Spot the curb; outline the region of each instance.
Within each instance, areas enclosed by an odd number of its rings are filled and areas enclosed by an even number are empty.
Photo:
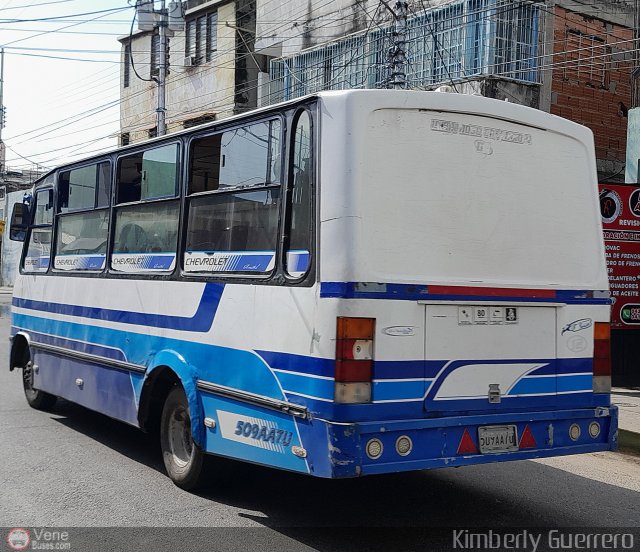
[[[629,453],[636,454],[640,455],[640,434],[628,430],[618,429],[618,437],[619,451]]]

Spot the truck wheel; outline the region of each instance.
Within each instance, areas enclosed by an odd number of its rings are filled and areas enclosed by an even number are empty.
[[[181,386],[176,386],[170,392],[165,402],[161,418],[160,431],[161,448],[165,467],[168,474],[172,481],[179,487],[186,490],[194,489],[199,483],[202,475],[205,454],[193,441],[191,431],[191,423],[187,398]]]
[[[22,372],[23,386],[26,399],[28,403],[32,408],[46,411],[52,409],[56,402],[57,397],[48,393],[33,388],[33,364],[31,360],[28,360],[23,366]]]

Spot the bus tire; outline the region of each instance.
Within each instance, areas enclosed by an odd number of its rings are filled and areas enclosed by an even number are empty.
[[[205,453],[193,442],[191,431],[191,422],[187,398],[181,386],[175,386],[169,393],[163,407],[160,426],[160,442],[163,459],[166,470],[172,481],[179,487],[186,490],[194,489],[199,484],[202,477]]]
[[[23,365],[22,374],[23,386],[25,397],[29,405],[34,409],[47,411],[52,409],[57,401],[57,397],[48,393],[33,388],[33,363],[28,359]]]

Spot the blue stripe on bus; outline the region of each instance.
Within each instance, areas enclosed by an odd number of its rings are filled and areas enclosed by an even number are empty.
[[[61,334],[59,339],[81,340],[91,342],[98,347],[100,342],[109,343],[123,351],[130,362],[146,365],[149,359],[148,351],[177,350],[188,361],[197,365],[198,375],[210,381],[268,396],[282,398],[280,382],[265,364],[264,357],[290,359],[295,356],[297,372],[303,365],[320,366],[333,366],[333,360],[264,352],[259,356],[249,352],[213,345],[165,338],[144,333],[133,333],[126,331],[18,314],[14,314],[14,328],[23,328],[46,334]],[[295,374],[288,381],[296,380],[296,389],[288,389],[307,396],[305,400],[313,411],[321,415],[339,415],[344,410],[345,417],[354,416],[353,405],[343,406],[325,402],[331,396],[327,391],[331,386],[331,381],[308,377],[303,373]],[[371,411],[357,413],[367,418],[388,414],[420,416],[423,406],[419,400],[415,402],[363,405]],[[415,395],[405,395],[405,383],[413,387],[411,382],[393,382],[389,381],[380,386],[380,394],[374,395],[374,400],[397,400],[417,398],[421,396],[414,390]],[[456,361],[450,363],[447,372],[463,365],[514,362],[536,362],[529,359],[512,360],[504,359],[491,361]],[[548,397],[530,395],[519,402],[517,408],[545,406]],[[413,369],[417,365],[433,366],[427,370],[436,372],[444,365],[444,361],[421,363],[408,360],[407,365]],[[395,364],[394,376],[401,381],[403,374],[400,370],[405,362],[399,361],[388,366]],[[557,364],[583,362],[591,363],[591,359],[560,359]],[[447,401],[447,407],[460,408],[460,400]],[[568,382],[563,389],[580,391],[577,384],[570,388]],[[416,382],[418,386],[427,387],[427,382]],[[206,363],[201,364],[194,359],[207,359]],[[439,379],[439,385],[446,375],[443,371]],[[141,389],[136,385],[137,397]],[[540,379],[556,380],[554,378],[535,378]],[[582,382],[587,382],[588,374]]]
[[[315,378],[311,378],[304,375],[285,373],[276,370],[276,375],[285,393],[291,392],[292,393],[300,394],[328,400],[333,400],[334,394],[334,380],[327,380]]]
[[[403,361],[374,361],[373,370],[373,380],[395,379],[434,378],[449,361],[401,360]],[[334,360],[317,358],[278,352],[262,351],[254,351],[261,357],[273,368],[295,372],[302,376],[306,374],[328,377],[334,377]],[[35,332],[31,332],[32,338],[39,342],[58,346],[81,352],[118,360],[128,360],[123,352],[116,348]],[[583,373],[592,371],[592,358],[569,358],[565,359],[536,360],[531,362],[545,362],[546,365],[530,373],[529,376]],[[516,360],[504,360],[482,361],[482,363],[519,363],[524,361],[520,359]],[[19,330],[16,326],[12,326],[12,336]],[[467,363],[477,363],[481,361],[467,361]]]
[[[49,335],[29,330],[29,334],[32,341],[39,343],[57,346],[74,351],[89,354],[100,357],[109,359],[125,361],[127,360],[126,356],[122,350],[108,346],[65,338],[53,335]],[[19,330],[18,328],[12,327],[12,336]]]
[[[559,396],[555,394],[547,395],[541,395],[533,394],[517,396],[511,395],[502,395],[500,403],[488,403],[487,397],[466,399],[439,399],[428,403],[427,410],[431,412],[447,412],[447,416],[462,415],[467,415],[472,412],[494,413],[503,413],[507,409],[515,409],[523,411],[529,410],[543,410],[547,408],[561,408],[602,406],[606,406],[606,401],[601,396],[595,395],[590,391],[585,390],[578,393]]]
[[[259,350],[253,351],[258,354],[267,364],[276,369],[285,370],[299,373],[303,375],[305,374],[328,377],[333,377],[335,369],[335,360],[311,357],[287,353]]]
[[[556,382],[557,378],[553,377],[546,378],[522,378],[514,385],[508,393],[508,395],[523,395],[556,393]]]
[[[577,374],[575,375],[568,375],[555,378],[553,377],[526,377],[518,381],[509,392],[509,395],[528,394],[558,393],[580,391],[590,392],[592,388],[592,374]]]
[[[206,332],[211,328],[224,288],[224,284],[216,283],[207,283],[205,287],[196,312],[192,317],[186,317],[136,312],[48,302],[14,297],[12,303],[16,307],[50,313],[81,317],[133,325],[170,329],[194,332]]]
[[[537,375],[556,375],[591,372],[592,370],[593,362],[593,358],[563,358],[551,361],[547,365],[535,370],[528,375],[532,376]]]
[[[419,378],[432,377],[439,372],[446,362],[442,361],[407,360],[399,361],[382,361],[376,360],[373,364],[373,377],[375,380],[388,379],[413,378]]]
[[[578,373],[591,372],[592,368],[592,359],[588,358],[581,358],[577,359],[503,359],[481,360],[459,360],[449,363],[439,376],[437,382],[430,388],[428,395],[428,399],[433,399],[448,375],[462,366],[478,364],[546,364],[542,368],[546,369],[549,375],[573,373]],[[541,368],[527,375],[539,375]],[[556,378],[545,378],[554,381]]]
[[[84,341],[109,343],[125,352],[129,361],[144,365],[149,361],[148,351],[176,350],[195,367],[198,376],[213,382],[276,398],[286,398],[275,375],[257,355],[244,351],[231,349],[213,345],[165,338],[146,334],[41,318],[14,313],[14,327],[51,334],[58,333],[70,339],[80,339]],[[313,399],[314,392],[305,397],[290,395],[287,399],[307,406],[317,416],[347,422],[356,419],[368,421],[390,418],[420,418],[424,416],[425,404],[420,400],[401,402],[386,402],[358,405],[341,404]],[[434,414],[446,407],[447,414],[468,414],[467,410],[502,412],[506,409],[538,411],[559,406],[559,397],[555,395],[532,395],[517,397],[503,397],[503,404],[487,405],[486,399],[473,400],[433,401],[427,406],[427,412]],[[563,395],[560,400],[563,407],[584,407],[609,406],[609,396],[586,392]],[[141,382],[132,378],[136,401],[140,396]],[[93,370],[102,370],[94,365]],[[199,359],[207,359],[202,364]],[[402,386],[405,382],[397,382]]]
[[[49,319],[13,313],[13,322],[15,326],[28,332],[35,331],[48,334],[63,334],[63,338],[79,340],[95,343],[109,343],[123,351],[129,362],[147,367],[153,359],[153,355],[162,351],[177,351],[182,358],[190,360],[194,364],[198,377],[223,385],[278,399],[285,399],[275,375],[260,357],[249,351],[220,346],[149,335],[141,328],[141,333]]]
[[[589,373],[584,375],[579,375],[564,377],[560,377],[556,379],[557,389],[558,393],[578,391],[585,391],[583,390],[591,391],[593,387],[593,376]]]
[[[298,373],[318,376],[333,377],[335,370],[335,359],[317,358],[287,353],[259,350],[254,351],[263,358],[265,362],[274,368]],[[375,360],[373,364],[373,379],[394,379],[429,378],[435,376],[448,361],[405,360],[383,361]]]
[[[478,295],[467,294],[451,294],[429,293],[429,285],[397,284],[393,283],[379,284],[371,284],[356,282],[321,282],[320,287],[320,297],[326,298],[408,300],[469,301],[486,301],[496,303],[514,301],[522,302],[580,304],[610,305],[612,301],[608,298],[592,298],[593,292],[588,290],[553,290],[556,297],[540,297],[524,295],[520,296],[514,288],[513,295],[482,295],[480,291]]]
[[[375,401],[407,400],[411,399],[416,400],[421,400],[425,393],[425,390],[431,383],[422,379],[417,381],[400,381],[396,382],[382,381],[374,381],[372,388],[372,400]]]

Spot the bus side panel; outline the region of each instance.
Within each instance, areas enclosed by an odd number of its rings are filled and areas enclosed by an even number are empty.
[[[137,413],[137,399],[131,374],[125,371],[89,364],[36,350],[33,354],[33,363],[39,367],[34,376],[34,387],[76,403],[116,419],[138,426]]]
[[[208,424],[205,441],[205,451],[214,454],[308,474],[310,470],[303,447],[298,426],[309,422],[299,421],[289,415],[272,410],[258,407],[214,395],[205,391],[201,393],[201,399]]]

